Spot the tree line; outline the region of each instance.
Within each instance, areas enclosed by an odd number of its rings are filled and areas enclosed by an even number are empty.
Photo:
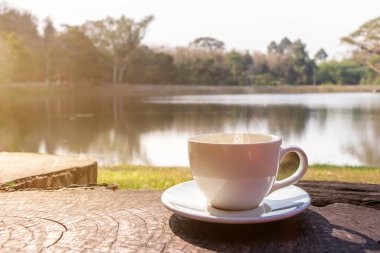
[[[148,16],[138,21],[122,16],[118,18],[109,17],[95,21],[89,21],[77,26],[64,25],[58,30],[49,18],[45,19],[42,31],[38,30],[38,20],[29,12],[15,9],[3,4],[0,8],[0,83],[37,82],[68,84],[130,83],[139,84],[188,84],[211,85],[274,85],[341,84],[380,83],[380,17],[369,21],[351,34],[342,38],[342,42],[352,46],[352,57],[340,60],[328,60],[328,55],[324,49],[320,49],[314,56],[309,55],[306,44],[299,39],[291,40],[286,37],[277,42],[273,41],[268,44],[267,52],[242,52],[235,50],[226,50],[224,42],[210,37],[197,38],[186,47],[168,48],[152,48],[141,43],[154,17]]]

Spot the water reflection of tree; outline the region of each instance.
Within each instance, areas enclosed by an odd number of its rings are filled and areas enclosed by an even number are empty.
[[[360,161],[365,164],[376,165],[380,165],[380,109],[373,108],[369,109],[363,108],[356,108],[352,109],[353,121],[352,119],[353,127],[357,130],[354,132],[360,134],[358,135],[349,137],[359,139],[359,141],[348,144],[345,148],[348,152],[354,156]]]
[[[348,146],[346,150],[351,154],[355,156],[357,159],[365,164],[376,166],[380,165],[380,146],[379,142],[374,141],[370,142],[366,141],[361,141],[361,142]]]
[[[285,138],[292,134],[301,135],[309,118],[310,111],[307,107],[285,106],[256,107],[221,105],[207,105],[203,104],[187,105],[157,104],[143,103],[137,99],[122,97],[106,97],[71,95],[58,97],[19,102],[7,101],[5,106],[1,106],[0,115],[0,148],[4,150],[37,152],[42,139],[45,143],[47,152],[53,153],[61,149],[65,149],[73,153],[84,153],[91,152],[100,154],[115,153],[125,161],[138,160],[149,163],[148,158],[141,144],[142,136],[151,132],[164,131],[175,131],[191,135],[209,132],[220,132],[225,131],[226,126],[234,130],[240,122],[245,122],[247,131],[256,131],[254,123],[266,124],[269,131],[279,133]]]
[[[299,136],[303,134],[307,123],[310,116],[310,109],[304,106],[272,106],[268,107],[254,107],[250,109],[250,117],[254,119],[266,119],[267,123],[268,131],[271,133],[277,133],[286,139],[293,135]]]

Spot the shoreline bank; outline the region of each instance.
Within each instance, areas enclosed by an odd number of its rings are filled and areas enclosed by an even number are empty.
[[[36,95],[42,93],[45,95],[50,95],[75,92],[80,93],[84,92],[96,95],[105,96],[156,96],[189,95],[216,94],[294,94],[317,93],[344,93],[369,92],[380,93],[380,85],[317,85],[319,86],[305,85],[259,86],[215,86],[193,85],[164,85],[142,84],[106,84],[95,86],[84,86],[80,85],[76,86],[57,85],[47,86],[46,84],[34,83],[29,84],[0,85],[0,93],[12,93],[16,92],[27,93]]]

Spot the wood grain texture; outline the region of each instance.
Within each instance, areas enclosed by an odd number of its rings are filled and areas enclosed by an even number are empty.
[[[307,191],[311,195],[312,199],[312,204],[315,206],[325,206],[336,203],[347,203],[374,208],[375,209],[380,210],[380,185],[376,184],[369,184],[347,183],[343,182],[321,181],[310,181],[304,180],[295,184]]]
[[[380,252],[380,211],[374,209],[347,204],[334,204],[323,207],[311,207],[301,214],[289,219],[273,223],[250,225],[229,225],[205,223],[182,218],[172,215],[160,202],[161,191],[128,190],[116,191],[101,189],[88,190],[80,189],[65,189],[53,191],[24,191],[0,193],[0,252],[125,252],[296,252]]]

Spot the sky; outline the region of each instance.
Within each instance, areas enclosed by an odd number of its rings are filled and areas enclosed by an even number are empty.
[[[190,0],[110,0],[104,1],[94,0],[7,0],[8,5],[30,11],[42,21],[46,17],[51,17],[58,28],[61,24],[78,25],[88,20],[98,20],[108,16],[117,17],[123,15],[138,20],[148,15],[154,15],[155,19],[149,28],[143,43],[152,46],[186,46],[196,38],[207,36],[224,41],[227,49],[257,51],[265,52],[267,46],[272,40],[279,41],[286,36],[291,40],[300,39],[306,43],[310,55],[314,55],[317,50],[324,48],[331,58],[341,58],[348,54],[348,47],[340,44],[340,38],[352,32],[365,22],[376,17],[380,16],[380,0]]]

